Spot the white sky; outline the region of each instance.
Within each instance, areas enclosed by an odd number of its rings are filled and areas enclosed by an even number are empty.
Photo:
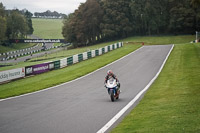
[[[48,10],[53,11],[57,11],[57,12],[66,14],[73,13],[75,9],[77,9],[79,7],[80,3],[83,3],[87,1],[85,0],[0,0],[1,4],[2,2],[4,6],[6,9],[12,9],[16,8],[20,10],[25,9],[25,8],[29,11],[33,13],[36,12],[44,12]]]

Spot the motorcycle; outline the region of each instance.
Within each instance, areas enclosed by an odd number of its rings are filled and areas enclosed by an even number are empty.
[[[120,86],[119,83],[116,81],[117,80],[112,77],[109,77],[109,78],[106,84],[105,85],[105,86],[108,90],[108,92],[110,96],[112,102],[114,102],[115,99],[119,99],[120,89],[119,90]]]

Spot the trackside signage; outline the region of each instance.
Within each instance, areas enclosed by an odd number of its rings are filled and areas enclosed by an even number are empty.
[[[26,76],[31,75],[33,75],[43,73],[48,71],[54,69],[54,63],[44,63],[42,64],[35,65],[33,66],[29,66],[25,68],[26,72],[25,70]]]
[[[25,77],[25,68],[17,68],[19,69],[14,69],[0,72],[0,82],[3,82],[15,79]]]
[[[9,39],[10,43],[66,43],[64,39],[10,39],[10,41]]]

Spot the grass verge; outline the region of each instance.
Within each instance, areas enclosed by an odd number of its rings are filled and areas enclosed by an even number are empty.
[[[62,21],[64,20],[60,19],[43,19],[33,18],[32,20],[33,24],[34,32],[33,34],[40,37],[40,38],[47,39],[61,39],[63,38],[62,33],[62,28],[63,24]]]
[[[0,98],[5,98],[13,96],[15,96],[31,92],[43,89],[60,84],[77,78],[87,74],[114,61],[124,56],[140,47],[142,45],[124,45],[123,47],[115,50],[111,52],[105,54],[79,63],[65,68],[53,71],[35,76],[15,81],[5,84],[0,85]]]
[[[193,35],[178,35],[176,36],[140,36],[130,37],[123,40],[124,42],[128,41],[129,42],[144,42],[145,45],[156,45],[171,44],[175,44],[188,43],[194,40],[195,40],[195,36]]]
[[[146,132],[168,132],[172,133],[193,132],[200,132],[200,81],[199,83],[200,75],[200,44],[182,44],[180,45],[175,45],[174,49],[171,54],[163,70],[158,78],[147,92],[144,97],[136,107],[130,114],[126,116],[124,120],[114,129],[113,128],[112,133],[123,133]]]

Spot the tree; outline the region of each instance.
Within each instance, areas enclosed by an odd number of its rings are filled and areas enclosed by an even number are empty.
[[[25,18],[22,14],[20,14],[18,10],[14,10],[10,12],[12,13],[8,16],[7,21],[7,36],[9,39],[24,38],[27,34],[29,29],[28,28],[27,22]]]
[[[111,0],[105,0],[107,1],[103,1],[102,6],[104,10],[104,14],[102,23],[101,24],[101,28],[103,35],[103,37],[110,38],[127,37],[132,31],[132,24],[130,20],[131,19],[130,12],[129,3],[131,2],[128,0],[117,0],[119,1]]]
[[[167,6],[168,8],[167,0],[145,0],[139,0],[141,1],[135,0],[133,0],[130,2],[131,14],[133,18],[133,22],[135,31],[135,34],[146,35],[156,34],[160,34],[161,30],[163,33],[167,24]]]
[[[0,4],[0,44],[4,41],[6,40],[6,22],[7,24],[6,20],[5,13],[5,8],[1,2]]]
[[[186,0],[181,2],[175,0],[171,0],[169,3],[170,7],[169,8],[170,19],[169,20],[169,27],[170,31],[176,34],[185,33],[192,33],[194,32],[193,29],[195,14],[193,9],[192,9],[190,4],[190,0]]]
[[[67,42],[70,42],[74,44],[72,45],[76,45],[77,44],[75,30],[75,22],[73,21],[74,19],[74,14],[68,14],[70,15],[66,16],[63,22],[64,26],[63,25],[62,32],[63,36]]]
[[[127,37],[131,35],[148,35],[173,34],[183,34],[194,33],[195,30],[200,31],[200,26],[199,22],[200,16],[199,0],[135,0],[87,0],[86,2],[81,4],[77,10],[73,13],[73,17],[68,18],[64,23],[63,31],[63,35],[65,38],[67,40],[82,46],[86,44],[93,44],[100,40],[109,40],[119,38]]]
[[[97,0],[87,0],[85,4],[81,10],[82,14],[82,19],[84,27],[81,28],[83,28],[83,32],[86,39],[85,41],[89,44],[93,44],[97,41],[100,40],[101,36],[100,24],[102,20],[103,12],[100,5]]]
[[[199,31],[200,29],[199,18],[200,20],[200,0],[191,0],[191,4],[193,8],[195,13],[195,17],[194,22],[195,24],[194,25],[195,31]]]
[[[196,8],[200,7],[200,0],[191,0],[191,3],[194,8]]]
[[[73,42],[74,46],[82,46],[94,44],[96,42],[100,40],[101,36],[101,34],[100,25],[103,13],[100,5],[97,0],[87,0],[86,3],[80,5],[78,9],[72,14],[65,19],[62,33],[66,41]]]
[[[33,34],[34,29],[33,28],[32,23],[32,19],[31,19],[33,15],[32,13],[27,10],[26,11],[24,14],[25,17],[27,22],[28,28],[27,34]]]

